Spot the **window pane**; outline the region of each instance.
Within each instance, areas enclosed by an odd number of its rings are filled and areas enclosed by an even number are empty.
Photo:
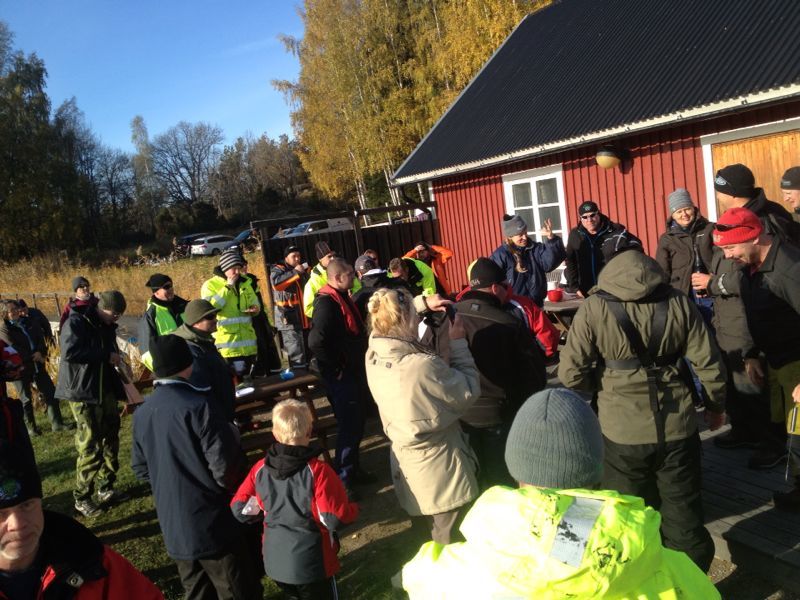
[[[535,230],[535,224],[533,210],[531,209],[521,209],[514,212],[521,217],[526,223],[529,232]]]
[[[512,185],[513,204],[515,208],[522,207],[528,207],[532,205],[531,188],[529,183],[524,183],[520,184],[516,184]]]
[[[552,227],[555,231],[556,229],[561,230],[560,212],[558,206],[553,206],[549,207],[539,208],[540,221],[543,225],[545,219],[551,219],[552,223]]]
[[[536,181],[537,193],[537,204],[554,204],[558,203],[557,183],[555,178],[551,178],[547,179]]]

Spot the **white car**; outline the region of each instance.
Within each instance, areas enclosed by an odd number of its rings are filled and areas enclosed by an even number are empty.
[[[289,233],[285,234],[283,238],[291,238],[298,237],[313,233],[324,233],[336,231],[353,230],[352,224],[348,218],[335,218],[333,219],[327,219],[316,221],[311,221],[299,224]]]
[[[233,237],[225,235],[209,235],[193,241],[191,248],[191,255],[211,255],[215,256],[221,254],[227,246],[234,241]]]

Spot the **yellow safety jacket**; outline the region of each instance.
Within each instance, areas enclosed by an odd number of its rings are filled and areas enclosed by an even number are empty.
[[[707,576],[683,553],[663,548],[660,537],[660,515],[637,497],[621,495],[613,491],[552,490],[527,487],[518,489],[496,486],[486,491],[470,510],[460,528],[467,541],[443,546],[434,542],[426,543],[402,571],[402,583],[411,600],[480,598],[581,599],[681,600],[692,599],[714,600],[721,597]]]
[[[253,305],[261,307],[252,284],[248,278],[240,277],[235,286],[229,286],[225,277],[216,275],[204,283],[201,289],[201,297],[209,302],[221,311],[217,315],[217,330],[213,335],[217,349],[224,358],[231,358],[253,356],[257,354],[257,342],[255,330],[252,324],[252,316],[242,312]]]
[[[155,326],[156,337],[166,335],[176,330],[182,324],[183,312],[179,315],[179,320],[176,320],[171,311],[166,307],[154,302],[150,299],[147,304],[145,313],[142,317],[142,324],[140,327],[140,346],[146,345],[145,351],[141,355],[141,362],[151,371],[153,371],[153,359],[149,349],[149,344],[151,340],[152,326],[148,321],[152,321]],[[177,300],[181,302],[184,309],[186,302],[180,298],[176,297]]]
[[[303,309],[306,316],[310,319],[313,315],[313,303],[318,291],[327,284],[327,276],[326,269],[318,263],[310,273],[309,279],[306,283],[303,290]],[[356,276],[351,287],[351,294],[355,294],[362,287],[358,278]]]

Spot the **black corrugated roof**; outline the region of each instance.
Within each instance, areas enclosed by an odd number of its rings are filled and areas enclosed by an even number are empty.
[[[395,180],[500,156],[712,104],[800,83],[800,0],[564,0],[525,18],[398,170]]]

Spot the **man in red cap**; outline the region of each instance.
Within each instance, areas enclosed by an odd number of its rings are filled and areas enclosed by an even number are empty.
[[[746,357],[747,361],[747,372],[754,384],[760,385],[766,382],[769,388],[772,422],[785,423],[793,408],[792,394],[800,382],[800,249],[767,232],[756,214],[746,208],[736,207],[725,212],[718,221],[713,234],[714,244],[722,250],[726,258],[743,265],[739,288],[754,346]],[[775,506],[800,511],[800,485],[789,493],[774,493]],[[796,479],[800,474],[800,465],[793,459]],[[761,353],[766,361],[766,372],[758,359]]]

